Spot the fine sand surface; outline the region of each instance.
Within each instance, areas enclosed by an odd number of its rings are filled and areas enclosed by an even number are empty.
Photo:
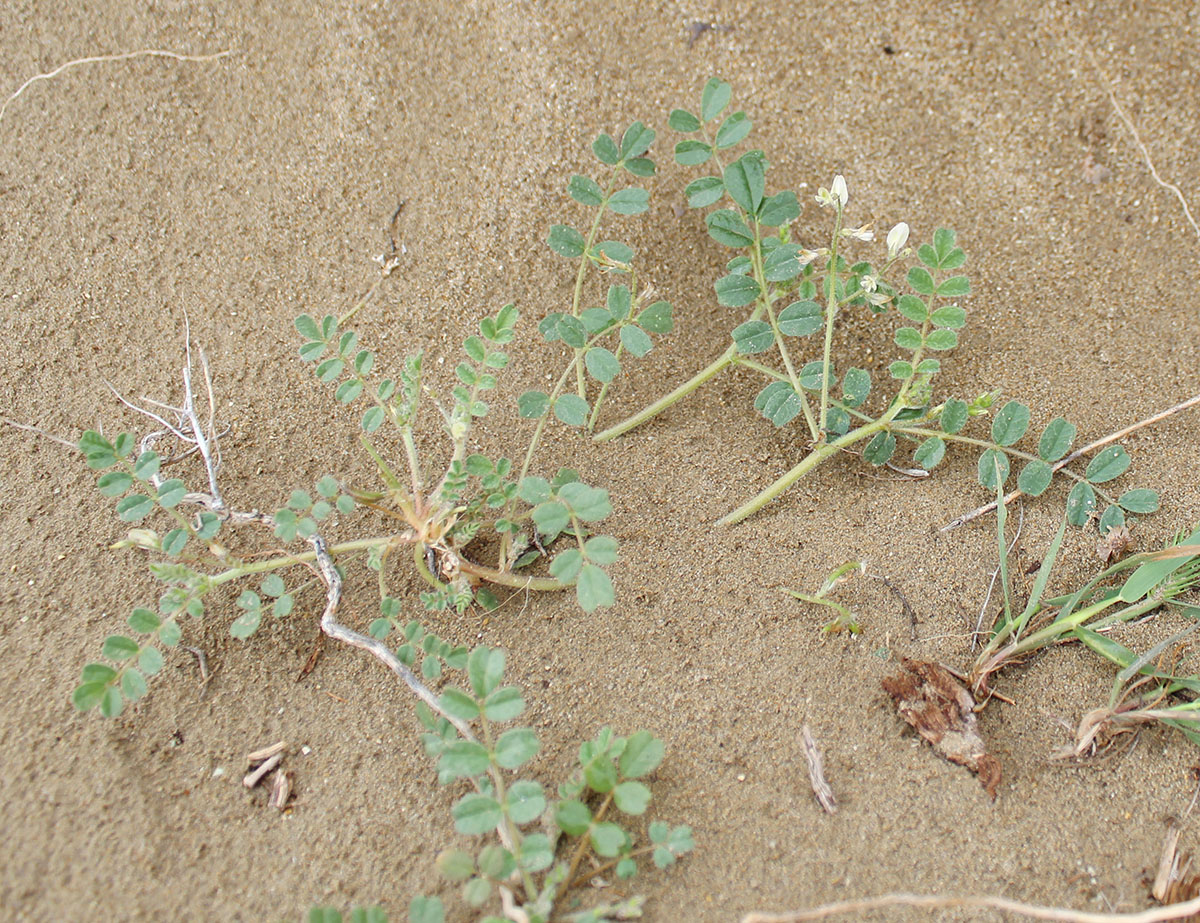
[[[590,140],[639,118],[659,131],[650,212],[609,225],[637,248],[641,271],[675,307],[678,329],[618,383],[603,422],[610,424],[686,378],[723,350],[741,313],[718,306],[711,287],[731,253],[709,238],[681,191],[699,172],[672,164],[668,111],[695,103],[710,74],[728,79],[772,165],[768,185],[801,193],[798,240],[819,244],[827,217],[810,195],[839,171],[849,180],[853,220],[911,224],[915,241],[951,225],[970,258],[969,323],[937,382],[941,395],[971,396],[992,388],[1033,406],[1035,428],[1062,414],[1090,440],[1200,392],[1196,280],[1200,241],[1174,195],[1158,185],[1109,98],[1110,85],[1164,176],[1200,205],[1199,13],[1192,2],[554,3],[414,2],[73,4],[10,1],[0,9],[1,93],[74,58],[149,48],[232,55],[200,63],[151,58],[83,65],[27,87],[0,120],[0,415],[63,437],[141,425],[109,392],[177,399],[185,319],[210,358],[226,436],[222,480],[233,505],[271,509],[327,472],[371,484],[355,421],[297,359],[294,315],[346,311],[375,280],[396,205],[403,260],[360,320],[383,362],[426,348],[433,385],[448,386],[462,337],[508,300],[524,315],[482,444],[494,454],[522,452],[529,429],[512,404],[564,362],[535,335],[541,316],[569,305],[573,267],[544,246],[549,224],[585,221],[564,190],[572,173],[597,171]],[[1113,671],[1076,648],[1057,648],[999,681],[1016,704],[991,703],[980,719],[1005,774],[995,803],[968,772],[939,758],[897,718],[879,685],[905,655],[962,666],[996,552],[994,518],[945,534],[936,527],[985,501],[971,452],[952,451],[930,479],[912,482],[848,456],[829,463],[747,524],[719,530],[712,521],[787,469],[807,449],[798,427],[778,431],[751,410],[759,379],[730,373],[624,440],[598,447],[559,427],[544,445],[542,471],[569,464],[612,492],[618,605],[586,617],[567,595],[513,601],[496,613],[427,617],[448,640],[503,646],[544,746],[533,768],[550,785],[570,769],[578,741],[602,726],[654,729],[669,751],[654,781],[657,817],[693,825],[698,849],[673,871],[639,876],[649,922],[712,921],[885,892],[982,893],[1095,910],[1144,908],[1167,817],[1188,808],[1198,754],[1181,735],[1149,730],[1131,753],[1088,769],[1049,762],[1084,712],[1106,701]],[[244,643],[230,638],[234,593],[185,630],[214,673],[203,691],[193,656],[177,650],[145,700],[114,721],[74,712],[69,693],[104,638],[159,592],[135,552],[106,550],[125,533],[78,456],[48,438],[0,427],[0,812],[5,830],[0,905],[15,920],[298,920],[311,904],[380,904],[399,921],[412,894],[443,894],[453,921],[472,918],[432,864],[438,849],[457,843],[447,811],[458,792],[441,788],[419,745],[410,695],[364,654],[328,643],[312,674],[296,680],[317,639],[318,593]],[[1163,509],[1135,529],[1139,548],[1153,547],[1200,515],[1195,410],[1126,440],[1134,467],[1121,485],[1159,488]],[[811,587],[848,558],[899,586],[917,612],[916,639],[896,598],[877,580],[849,584],[840,596],[862,616],[862,636],[822,638],[823,614],[783,596],[781,586]],[[292,743],[296,798],[284,816],[239,784],[247,751],[282,738]],[[885,379],[893,321],[855,319],[837,331],[836,353]],[[1064,487],[1026,505],[1015,571],[1039,560],[1062,512]],[[812,798],[799,740],[805,722],[820,742],[840,811],[828,817]],[[1068,533],[1058,588],[1095,570],[1095,531]],[[373,617],[370,582],[359,580],[342,613],[360,627]],[[1003,919],[985,912],[930,914],[901,910],[860,919]],[[416,614],[418,584],[397,566],[392,587]],[[1143,649],[1165,634],[1160,623],[1125,636]],[[718,25],[688,41],[698,20]]]

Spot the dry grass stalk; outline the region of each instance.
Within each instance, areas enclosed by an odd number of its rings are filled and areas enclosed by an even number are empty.
[[[140,57],[159,57],[188,62],[202,62],[214,60],[233,54],[232,48],[217,53],[205,55],[187,55],[165,50],[145,49],[135,51],[116,54],[87,57],[71,60],[48,72],[38,74],[28,79],[0,105],[0,120],[1,122],[9,105],[14,101],[32,84],[41,80],[48,80],[69,69],[88,64],[129,60]]]
[[[289,771],[281,771],[276,773],[271,795],[269,801],[269,806],[279,811],[283,811],[286,806],[291,794],[293,779],[293,773]]]

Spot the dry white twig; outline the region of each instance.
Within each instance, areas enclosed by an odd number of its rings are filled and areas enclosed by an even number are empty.
[[[867,899],[835,902],[807,910],[779,913],[751,913],[742,917],[741,923],[800,923],[898,906],[904,906],[928,909],[983,908],[1011,912],[1035,919],[1054,921],[1061,923],[1161,923],[1165,921],[1178,920],[1200,911],[1200,898],[1163,907],[1128,913],[1111,913],[1080,911],[1036,905],[1000,897],[978,896],[936,896],[894,893]]]
[[[823,756],[812,735],[808,724],[803,724],[802,729],[802,739],[804,754],[807,762],[810,781],[816,799],[827,813],[831,815],[837,813],[837,801],[831,788],[824,777]]]
[[[19,97],[29,86],[38,81],[48,80],[69,69],[87,64],[128,60],[140,57],[160,57],[187,62],[204,62],[218,59],[233,54],[232,48],[217,53],[205,55],[188,55],[159,49],[143,49],[135,51],[116,54],[87,57],[71,60],[48,72],[38,74],[28,79],[0,105],[0,121],[2,121],[9,105]]]
[[[0,421],[12,427],[34,433],[73,450],[78,451],[78,446],[70,441],[54,435],[44,430],[34,426],[18,422],[6,417],[0,417]]]

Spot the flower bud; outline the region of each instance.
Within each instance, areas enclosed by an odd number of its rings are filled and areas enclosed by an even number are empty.
[[[836,174],[830,188],[830,194],[837,199],[841,206],[845,206],[848,200],[848,192],[845,180],[841,174]]]
[[[888,234],[886,240],[889,259],[894,258],[905,245],[909,236],[909,226],[904,222],[900,222],[894,226]]]

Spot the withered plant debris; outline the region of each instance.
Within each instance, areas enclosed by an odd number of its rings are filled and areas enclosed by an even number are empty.
[[[1000,763],[989,754],[977,728],[974,699],[964,686],[944,668],[933,663],[903,658],[901,664],[903,673],[882,679],[882,686],[894,701],[898,712],[940,754],[952,762],[965,766],[978,775],[986,791],[994,800],[1001,778]]]
[[[1178,842],[1181,831],[1179,823],[1173,819],[1169,823],[1156,877],[1152,889],[1152,895],[1160,904],[1167,905],[1188,901],[1200,896],[1200,874],[1191,874],[1192,858],[1190,854],[1181,856],[1178,850]],[[1200,913],[1180,918],[1185,923],[1200,923]]]
[[[1100,538],[1097,543],[1097,553],[1103,564],[1107,566],[1120,560],[1133,543],[1131,532],[1127,525],[1120,525],[1111,529]]]

